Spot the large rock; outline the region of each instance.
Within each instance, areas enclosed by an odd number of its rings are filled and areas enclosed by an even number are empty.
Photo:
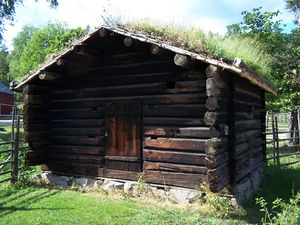
[[[131,193],[133,190],[135,186],[135,182],[128,181],[124,183],[124,192],[127,193]]]
[[[42,181],[43,181],[48,184],[54,185],[59,187],[66,188],[69,186],[68,182],[69,178],[65,176],[61,176],[55,175],[51,173],[45,173],[41,174],[41,177]]]
[[[169,192],[169,198],[171,201],[175,201],[177,203],[191,203],[197,201],[199,197],[199,193],[196,192],[196,191],[185,189],[171,188]]]
[[[102,188],[107,191],[120,190],[124,188],[124,183],[122,182],[113,181],[108,179],[105,179],[103,183]]]
[[[92,187],[94,185],[95,181],[95,179],[85,178],[76,178],[73,180],[73,184],[76,185],[83,187]]]

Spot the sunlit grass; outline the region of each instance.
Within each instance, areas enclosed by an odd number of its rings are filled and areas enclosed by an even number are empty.
[[[248,37],[241,37],[223,36],[211,33],[206,34],[199,28],[190,26],[186,26],[171,24],[161,24],[149,22],[148,20],[141,20],[139,21],[132,21],[128,22],[124,25],[118,25],[121,27],[133,32],[143,32],[157,39],[188,50],[209,55],[211,57],[222,60],[224,58],[229,59],[240,58],[250,67],[254,69],[259,73],[267,77],[270,73],[270,70],[273,59],[271,55],[267,53],[266,45],[257,39]]]

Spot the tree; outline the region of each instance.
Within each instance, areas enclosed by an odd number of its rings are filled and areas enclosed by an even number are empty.
[[[297,22],[299,27],[300,23],[300,0],[285,0],[287,9],[289,9],[291,12],[295,13],[298,19],[299,20]]]
[[[0,81],[4,82],[7,86],[9,82],[8,74],[9,68],[7,60],[8,52],[5,46],[0,46]]]
[[[10,54],[8,58],[9,64],[9,75],[14,79],[19,79],[28,74],[46,60],[52,55],[60,51],[74,40],[79,38],[87,33],[86,29],[79,28],[73,29],[69,29],[66,25],[58,23],[50,23],[44,27],[39,28],[35,28],[31,26],[24,26],[22,30],[13,41],[13,45],[14,49]]]
[[[3,37],[4,25],[4,21],[6,20],[13,21],[15,14],[15,9],[17,5],[23,4],[23,0],[0,0],[0,42],[2,42]],[[56,0],[48,0],[46,1],[50,3],[50,7],[57,7],[58,5],[58,1]]]
[[[279,11],[271,12],[262,12],[262,7],[255,8],[250,12],[246,11],[242,12],[243,17],[243,21],[237,24],[232,24],[227,27],[227,35],[247,36],[249,37],[258,38],[268,46],[268,51],[274,58],[274,62],[271,69],[272,72],[268,78],[273,82],[278,89],[279,97],[275,97],[268,95],[267,98],[267,106],[269,109],[282,110],[289,110],[298,107],[300,104],[300,81],[299,77],[300,51],[300,32],[296,29],[289,34],[283,33],[280,27],[283,25],[281,21],[275,19],[279,15]]]

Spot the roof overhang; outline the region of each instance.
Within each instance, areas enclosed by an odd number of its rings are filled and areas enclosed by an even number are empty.
[[[264,78],[256,73],[252,70],[244,66],[239,66],[242,64],[236,62],[237,60],[221,60],[215,59],[203,53],[197,53],[186,50],[169,44],[158,40],[143,33],[133,33],[123,29],[105,26],[102,26],[81,39],[75,42],[72,46],[68,48],[63,51],[58,55],[44,64],[38,69],[33,73],[25,78],[16,85],[13,89],[15,91],[22,91],[23,86],[32,80],[45,70],[50,66],[54,64],[62,57],[72,52],[76,46],[81,45],[93,35],[103,28],[115,33],[146,43],[153,44],[165,49],[169,50],[175,53],[188,56],[193,59],[213,65],[224,69],[232,72],[237,75],[246,79],[251,83],[257,86],[265,91],[277,96],[277,88],[269,82]]]

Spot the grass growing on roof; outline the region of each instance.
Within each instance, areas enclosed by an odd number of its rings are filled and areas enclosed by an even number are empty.
[[[223,58],[233,59],[238,58],[242,59],[247,65],[255,70],[262,75],[267,77],[270,72],[273,59],[271,55],[267,52],[265,44],[256,39],[248,37],[226,36],[221,36],[217,34],[210,33],[206,34],[199,28],[189,26],[171,25],[166,25],[152,23],[147,20],[142,20],[140,21],[132,21],[119,26],[133,32],[143,32],[154,37],[154,38],[188,50],[209,55],[209,56],[220,60]]]

